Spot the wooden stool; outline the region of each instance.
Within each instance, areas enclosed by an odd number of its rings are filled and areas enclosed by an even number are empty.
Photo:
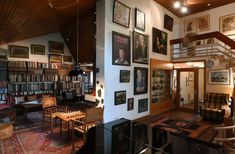
[[[13,125],[9,124],[4,124],[0,125],[0,140],[6,139],[12,136],[13,132]]]

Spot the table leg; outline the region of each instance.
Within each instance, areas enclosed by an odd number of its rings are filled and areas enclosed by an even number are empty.
[[[69,143],[70,135],[70,131],[69,133],[70,130],[69,121],[67,122],[68,128],[67,132],[68,130],[67,134],[68,132],[67,136],[68,134],[68,141]]]
[[[60,137],[62,134],[62,119],[60,119]]]

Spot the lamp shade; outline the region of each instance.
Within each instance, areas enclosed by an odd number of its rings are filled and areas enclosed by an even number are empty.
[[[79,67],[75,67],[75,69],[70,71],[68,75],[69,76],[84,76],[85,74],[85,72]]]

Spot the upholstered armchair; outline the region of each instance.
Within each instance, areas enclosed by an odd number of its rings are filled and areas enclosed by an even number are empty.
[[[45,124],[49,123],[51,128],[51,134],[53,133],[54,119],[58,116],[56,115],[60,114],[68,112],[68,107],[66,106],[57,106],[57,104],[56,97],[53,97],[47,96],[42,98],[43,115],[43,122],[45,127]]]

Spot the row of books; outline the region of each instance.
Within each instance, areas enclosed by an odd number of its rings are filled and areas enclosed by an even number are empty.
[[[32,84],[9,84],[8,87],[8,92],[18,92],[22,91],[20,92],[31,91],[35,91],[50,90],[56,90],[58,87],[59,86],[55,83],[36,83]]]
[[[51,69],[60,69],[61,67],[63,68],[67,66],[67,65],[58,64],[52,63],[46,63],[34,62],[18,61],[9,61],[8,63],[8,67],[20,67],[27,68],[25,67],[32,68],[36,68]]]

